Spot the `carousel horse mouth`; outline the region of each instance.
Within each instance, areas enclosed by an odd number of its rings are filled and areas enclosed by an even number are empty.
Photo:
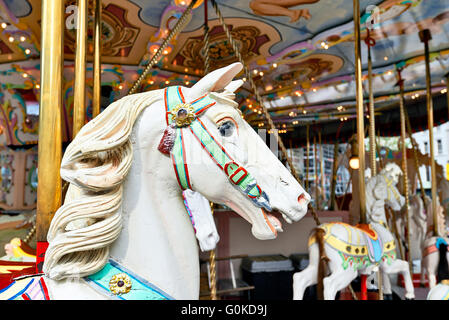
[[[278,232],[283,232],[282,225],[281,221],[275,216],[271,213],[269,213],[264,210],[266,215],[267,215],[268,219],[269,222],[274,229]],[[280,212],[276,210],[273,210],[273,213],[276,212],[280,214]]]

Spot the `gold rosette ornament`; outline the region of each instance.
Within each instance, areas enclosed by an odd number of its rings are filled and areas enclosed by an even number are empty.
[[[175,123],[177,127],[182,127],[187,126],[191,124],[195,118],[195,115],[193,107],[189,104],[179,104],[171,111],[172,119]]]
[[[112,293],[116,295],[120,295],[128,293],[131,289],[132,285],[130,277],[127,274],[123,273],[118,273],[120,274],[113,275],[109,283],[109,288]]]

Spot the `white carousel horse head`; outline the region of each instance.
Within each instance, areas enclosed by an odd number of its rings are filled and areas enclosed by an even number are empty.
[[[379,174],[369,179],[366,184],[366,194],[367,214],[370,221],[381,221],[386,222],[385,210],[384,206],[386,204],[394,210],[399,211],[405,203],[405,199],[399,192],[396,186],[399,180],[399,177],[402,173],[401,169],[394,163],[388,163],[380,172]]]
[[[61,177],[70,183],[64,205],[55,213],[47,236],[49,244],[43,268],[46,275],[55,280],[88,276],[102,269],[111,257],[125,264],[144,278],[151,278],[174,297],[195,297],[198,293],[199,271],[198,252],[193,230],[184,205],[181,187],[187,182],[189,188],[200,193],[209,201],[229,206],[252,225],[252,234],[260,240],[275,239],[282,223],[268,212],[279,211],[288,222],[297,221],[306,214],[310,197],[257,134],[242,117],[234,98],[234,92],[242,85],[242,81],[230,81],[243,68],[239,62],[211,72],[191,87],[173,87],[127,96],[113,103],[97,117],[84,126],[66,150],[61,163]],[[178,120],[189,121],[178,125]],[[171,115],[174,122],[168,125]],[[57,288],[57,282],[49,285]]]

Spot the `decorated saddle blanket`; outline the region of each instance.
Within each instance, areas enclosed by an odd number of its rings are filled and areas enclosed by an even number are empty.
[[[388,231],[380,225],[374,224],[370,224],[353,226],[345,223],[337,222],[319,225],[325,232],[324,239],[327,244],[339,251],[340,255],[349,263],[349,261],[356,261],[358,267],[366,266],[374,263],[378,263],[387,255],[394,254],[395,244],[394,239]],[[309,239],[309,245],[316,241],[314,236]]]
[[[13,281],[10,285],[0,290],[0,300],[50,300],[47,287],[43,277],[39,275],[29,276]]]

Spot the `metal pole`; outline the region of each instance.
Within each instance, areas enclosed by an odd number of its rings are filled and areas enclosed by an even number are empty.
[[[319,201],[318,182],[318,174],[317,155],[317,145],[316,136],[315,134],[313,138],[314,152],[314,160],[313,162],[314,166],[314,170],[315,194],[315,207],[318,211],[319,209],[319,204],[318,206]]]
[[[160,59],[162,55],[163,51],[169,44],[172,39],[183,29],[192,10],[192,9],[196,4],[198,0],[192,0],[186,9],[182,14],[169,34],[163,41],[158,49],[155,54],[154,54],[145,68],[126,95],[135,94],[137,90],[152,68]]]
[[[213,250],[211,250],[209,254],[210,270],[210,290],[211,290],[210,294],[211,300],[217,300],[217,291],[216,270],[216,252],[214,248]],[[214,213],[214,205],[211,201],[210,205],[212,216]]]
[[[398,71],[399,75],[400,99],[400,104],[399,102],[400,110],[401,139],[402,159],[403,183],[403,187],[405,199],[405,206],[407,229],[408,258],[409,268],[412,275],[412,270],[411,243],[410,230],[411,232],[411,220],[409,214],[410,213],[409,190],[408,172],[407,163],[407,149],[405,144],[406,134],[405,108],[404,103],[404,81],[401,77],[400,71]]]
[[[446,95],[447,99],[448,115],[448,120],[449,118],[449,73],[448,73],[445,75],[446,79]]]
[[[93,88],[92,111],[92,118],[94,118],[100,113],[101,99],[101,55],[102,43],[101,39],[102,35],[101,28],[101,10],[102,12],[101,4],[101,0],[95,0],[95,10],[94,33],[94,51],[93,74]]]
[[[306,180],[305,182],[306,192],[309,192],[309,166],[310,168],[309,157],[310,140],[309,133],[310,129],[310,125],[308,124],[307,123],[306,130],[306,150],[305,154],[306,158]]]
[[[371,47],[372,46],[368,45],[368,76],[369,98],[369,130],[370,152],[370,164],[372,176],[377,176],[376,153],[375,129],[375,120],[374,101],[374,97],[372,81],[372,66],[371,51]]]
[[[335,210],[336,206],[336,201],[335,194],[337,175],[338,165],[337,160],[338,162],[338,140],[336,140],[334,146],[334,151],[333,160],[334,158],[332,174],[331,187],[330,202],[330,206],[329,210]]]
[[[432,206],[434,228],[434,232],[435,236],[439,236],[438,223],[437,209],[436,170],[434,155],[434,148],[433,129],[434,125],[433,112],[433,106],[431,88],[430,60],[429,53],[429,40],[431,40],[431,34],[429,29],[426,29],[419,32],[420,40],[424,43],[425,53],[426,77],[426,85],[427,89],[426,96],[428,119],[429,141],[430,150],[431,166],[431,184]]]
[[[76,49],[75,64],[74,100],[73,121],[73,126],[72,137],[73,139],[85,124],[85,103],[86,67],[87,31],[87,0],[78,0],[77,3],[78,7],[77,24]]]
[[[359,187],[360,213],[360,223],[367,223],[366,214],[366,204],[365,200],[366,196],[365,191],[365,182],[364,178],[365,164],[364,131],[364,113],[363,98],[362,75],[361,50],[360,39],[360,13],[359,0],[353,0],[353,14],[354,24],[355,46],[355,69],[356,91],[357,123],[357,138],[359,150],[359,175],[358,173]]]
[[[62,150],[61,120],[62,104],[62,79],[63,57],[63,29],[64,5],[62,1],[42,0],[41,37],[41,77],[40,81],[41,89],[40,99],[38,161],[39,165],[38,176],[36,226],[37,251],[36,256],[37,271],[40,272],[47,244],[47,233],[52,217],[61,204],[61,179],[59,174]]]
[[[320,171],[320,180],[321,190],[323,198],[322,201],[322,205],[323,205],[326,199],[325,185],[324,187],[325,181],[324,163],[323,152],[323,148],[321,138],[321,131],[318,132],[319,148],[320,146],[319,151]]]

